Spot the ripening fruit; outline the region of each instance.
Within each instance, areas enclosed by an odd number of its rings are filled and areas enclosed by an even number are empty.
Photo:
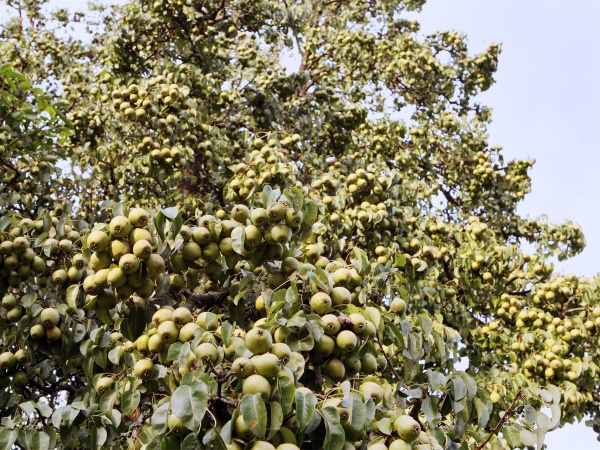
[[[15,307],[9,310],[6,314],[6,318],[10,323],[14,323],[20,320],[22,316],[22,310],[20,306],[15,306]]]
[[[271,223],[275,223],[280,221],[284,218],[286,210],[285,206],[281,202],[277,202],[267,209],[267,213],[268,219]]]
[[[235,373],[238,378],[243,378],[243,379],[248,377],[254,373],[254,363],[248,358],[241,357],[236,359],[233,363],[231,367],[231,371]]]
[[[168,429],[175,434],[179,435],[188,433],[189,431],[183,423],[180,418],[173,414],[169,414],[167,421]]]
[[[141,359],[136,362],[134,366],[134,370],[135,376],[141,379],[147,380],[147,379],[151,378],[154,366],[151,360],[147,359]]]
[[[310,302],[311,307],[318,315],[323,315],[327,314],[331,310],[332,306],[332,302],[331,297],[327,294],[323,292],[318,292],[311,297]]]
[[[152,276],[156,276],[162,273],[165,273],[166,269],[165,261],[160,255],[156,254],[151,254],[145,261],[146,266],[148,271],[148,274]]]
[[[284,245],[290,241],[292,236],[292,230],[288,225],[284,224],[276,224],[271,229],[271,237],[274,242]]]
[[[12,381],[13,386],[18,389],[20,389],[24,387],[28,384],[28,379],[26,373],[23,371],[19,370],[13,374]]]
[[[287,344],[283,343],[275,343],[271,348],[270,352],[278,357],[282,364],[287,364],[291,357],[291,349]]]
[[[97,230],[90,233],[87,238],[87,244],[90,249],[95,252],[103,252],[108,246],[110,241],[109,237],[104,231]]]
[[[367,450],[388,450],[388,447],[384,444],[380,442],[378,443],[372,444],[367,447]]]
[[[327,314],[321,317],[324,325],[324,331],[326,335],[333,336],[338,334],[341,328],[341,325],[339,321],[338,317],[332,314]]]
[[[324,371],[327,377],[334,381],[340,381],[344,378],[345,374],[345,367],[341,360],[334,358],[328,360],[325,366]]]
[[[215,363],[219,357],[219,353],[217,348],[214,344],[205,342],[199,345],[194,352],[198,358],[204,361],[209,360],[213,363]]]
[[[277,376],[280,370],[280,362],[279,358],[275,355],[271,353],[267,353],[260,355],[256,356],[252,359],[254,363],[256,372],[260,375],[266,378],[273,378]]]
[[[500,402],[501,398],[500,394],[496,391],[495,391],[490,394],[490,399],[492,402],[492,403],[496,404]]]
[[[273,344],[273,340],[270,331],[260,328],[254,328],[247,332],[245,343],[248,350],[254,354],[263,354],[269,352]]]
[[[124,216],[116,216],[110,221],[109,226],[109,230],[112,236],[119,238],[127,238],[132,230],[132,226],[128,219]]]
[[[35,324],[37,325],[33,325],[30,329],[30,335],[32,339],[37,340],[41,339],[41,338],[45,337],[45,330],[44,326],[40,324]]]
[[[109,389],[113,382],[113,379],[110,377],[100,377],[96,383],[96,390],[100,393],[102,393],[108,389]]]
[[[128,219],[132,226],[138,228],[143,228],[147,226],[150,218],[150,216],[148,212],[141,208],[132,208],[128,215]]]
[[[15,355],[11,352],[5,352],[0,355],[0,370],[4,373],[8,373],[15,369],[17,362]]]
[[[268,380],[264,377],[258,374],[254,374],[245,379],[243,383],[242,390],[243,395],[259,393],[265,402],[270,398],[271,392],[271,386]]]
[[[177,326],[182,326],[192,321],[192,315],[190,311],[185,307],[179,307],[173,311],[172,316],[172,320]]]
[[[185,260],[190,261],[194,261],[202,257],[202,250],[199,244],[194,241],[188,241],[182,248],[182,254]]]
[[[126,274],[131,274],[135,273],[139,270],[140,266],[140,261],[138,257],[132,254],[125,254],[119,261],[119,268]]]
[[[250,212],[247,206],[240,204],[235,206],[234,206],[232,210],[231,216],[234,221],[244,224],[246,224],[246,222],[250,216]]]
[[[406,307],[407,307],[406,303],[402,298],[398,297],[397,297],[392,300],[390,307],[390,311],[395,312],[397,314],[402,314],[406,311]]]
[[[46,339],[50,342],[54,342],[58,340],[61,336],[61,332],[60,328],[56,327],[46,329]]]
[[[411,444],[407,442],[402,439],[398,439],[392,442],[391,442],[388,448],[388,450],[411,450]]]
[[[152,246],[150,242],[146,240],[138,240],[133,246],[132,250],[134,255],[141,259],[145,259],[152,255]]]
[[[394,424],[394,428],[397,432],[400,438],[410,443],[417,439],[420,435],[421,431],[421,428],[418,422],[409,415],[401,415],[395,420]]]
[[[357,347],[358,343],[358,339],[355,333],[349,330],[343,330],[337,335],[336,340],[337,345],[343,352],[348,353],[353,351]]]
[[[57,326],[60,319],[60,316],[57,310],[53,308],[44,308],[40,314],[40,321],[43,326],[48,329]]]
[[[152,353],[157,353],[163,350],[165,345],[160,335],[156,334],[149,336],[148,343],[148,351]]]
[[[360,386],[359,391],[365,402],[367,401],[369,397],[372,398],[376,405],[382,401],[384,393],[383,388],[378,384],[374,382],[367,381]]]
[[[178,340],[179,334],[179,330],[177,326],[173,321],[169,320],[162,323],[158,326],[158,331],[157,333],[165,344],[171,344]]]
[[[346,305],[351,303],[352,299],[352,295],[350,291],[344,287],[339,286],[334,288],[333,288],[330,295],[332,300],[333,306]]]
[[[276,450],[276,449],[273,445],[266,441],[256,441],[253,445],[250,450]]]
[[[339,268],[334,272],[333,277],[334,284],[340,286],[344,286],[348,285],[352,277],[350,270],[346,268]]]
[[[353,332],[357,334],[359,334],[363,332],[366,326],[366,319],[361,314],[357,313],[352,313],[349,317],[353,324]]]
[[[189,322],[181,327],[179,331],[179,335],[178,340],[183,343],[191,341],[195,338],[196,331],[200,329],[199,325],[193,322]]]
[[[152,317],[152,322],[158,327],[161,323],[172,320],[173,310],[165,308],[161,308],[154,313]]]

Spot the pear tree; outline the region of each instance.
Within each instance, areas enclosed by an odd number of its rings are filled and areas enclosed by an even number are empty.
[[[501,148],[488,145],[486,130],[492,114],[476,97],[492,86],[501,48],[498,44],[474,54],[461,33],[444,31],[424,37],[406,13],[420,9],[425,0],[336,1],[206,0],[132,0],[120,6],[91,5],[87,13],[53,8],[43,0],[9,0],[10,13],[1,27],[0,115],[0,448],[285,450],[322,448],[338,450],[542,449],[546,433],[585,417],[598,432],[600,304],[597,280],[556,272],[553,262],[577,255],[586,246],[582,230],[572,222],[558,224],[517,214],[517,205],[530,190],[530,160],[506,160]],[[89,36],[79,39],[70,29],[84,25]]]

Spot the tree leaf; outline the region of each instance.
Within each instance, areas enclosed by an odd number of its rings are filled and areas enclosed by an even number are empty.
[[[308,425],[312,419],[318,401],[316,397],[313,393],[304,393],[300,391],[296,390],[295,396],[296,418],[296,422],[298,423],[299,431],[303,431]]]
[[[330,450],[342,450],[345,443],[345,433],[340,421],[339,413],[335,407],[331,406],[326,406],[321,412],[325,423],[326,431],[326,435],[323,444],[323,448]]]
[[[260,437],[264,437],[266,435],[267,421],[267,410],[260,393],[254,394],[247,394],[243,396],[241,403],[241,410],[244,422],[249,426],[253,433]]]

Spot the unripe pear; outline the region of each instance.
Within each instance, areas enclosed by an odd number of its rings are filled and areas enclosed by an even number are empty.
[[[346,353],[352,352],[358,345],[358,339],[355,333],[349,330],[343,330],[337,335],[336,340],[337,347],[343,352]]]
[[[418,422],[409,415],[401,415],[395,420],[394,424],[394,428],[397,432],[400,438],[407,442],[411,443],[419,437],[421,432],[421,428]]]
[[[135,273],[139,270],[140,266],[140,261],[138,257],[132,254],[125,254],[119,261],[119,268],[126,274],[131,274]]]
[[[235,373],[237,377],[243,379],[248,377],[253,374],[255,369],[254,364],[250,359],[242,357],[235,359],[231,367],[231,371]]]
[[[150,219],[150,216],[148,212],[141,208],[132,208],[128,215],[128,219],[132,226],[139,228],[144,228],[147,226]]]
[[[60,315],[55,308],[44,308],[40,314],[40,321],[43,326],[48,329],[57,326],[60,319]]]
[[[54,342],[58,340],[61,336],[62,332],[61,332],[60,328],[56,327],[46,329],[46,339],[50,342]]]
[[[318,292],[311,297],[310,301],[310,305],[313,310],[316,313],[320,315],[325,315],[331,310],[332,306],[332,302],[331,297],[327,294],[323,292]]]
[[[176,325],[173,321],[169,320],[162,323],[158,326],[158,334],[166,345],[171,344],[178,340],[179,334],[179,330]]]
[[[334,381],[340,381],[344,378],[345,374],[345,367],[341,360],[335,358],[331,358],[326,364],[324,369],[325,375]]]
[[[270,332],[264,329],[260,328],[253,328],[247,333],[245,341],[247,349],[254,354],[261,354],[269,352],[273,344],[273,340]]]
[[[324,331],[326,335],[333,336],[338,334],[341,328],[341,325],[339,321],[338,317],[332,314],[327,314],[321,317],[324,325]]]
[[[90,249],[95,252],[103,252],[108,246],[110,241],[109,237],[105,232],[98,230],[90,232],[87,238],[87,244]]]
[[[338,286],[333,288],[330,295],[332,300],[333,306],[337,306],[350,304],[352,300],[352,295],[349,290],[342,286]]]
[[[154,365],[150,359],[141,359],[136,362],[134,366],[134,372],[135,376],[141,379],[146,380],[151,379]]]
[[[132,250],[134,255],[141,259],[145,259],[152,255],[152,246],[150,242],[146,240],[138,240],[133,246]]]
[[[264,354],[253,357],[252,361],[253,360],[256,372],[266,378],[272,378],[276,377],[279,372],[280,368],[280,361],[278,357],[272,353],[266,353]]]
[[[192,315],[190,311],[185,307],[179,307],[173,311],[171,320],[178,326],[182,326],[192,321]]]
[[[192,341],[195,337],[197,330],[200,330],[200,326],[196,323],[190,322],[181,327],[179,331],[179,336],[178,338],[181,343]]]
[[[151,254],[146,258],[145,262],[148,272],[149,276],[156,276],[160,274],[165,273],[166,269],[166,265],[164,259],[160,255],[156,254]]]
[[[111,235],[117,238],[127,238],[132,230],[132,225],[129,221],[125,216],[116,216],[109,222],[109,230]]]
[[[264,401],[266,401],[270,398],[272,389],[270,384],[268,380],[264,377],[260,375],[254,374],[245,379],[243,383],[242,390],[243,395],[252,395],[256,393],[260,394]]]

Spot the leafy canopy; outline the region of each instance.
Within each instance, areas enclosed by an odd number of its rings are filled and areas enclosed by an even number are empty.
[[[520,216],[515,207],[530,190],[530,161],[504,159],[501,148],[488,146],[486,131],[492,112],[477,102],[477,94],[491,87],[500,52],[499,44],[473,55],[461,34],[446,31],[423,37],[416,22],[403,19],[407,11],[418,10],[425,1],[132,0],[124,6],[94,6],[86,13],[50,9],[43,0],[6,0],[11,13],[2,26],[0,81],[0,368],[0,448],[293,449],[487,449],[542,448],[546,432],[587,416],[597,429],[600,307],[596,280],[554,273],[552,261],[577,255],[586,243],[579,227],[570,222],[560,225]],[[69,30],[72,25],[87,26],[88,38],[78,41]]]

